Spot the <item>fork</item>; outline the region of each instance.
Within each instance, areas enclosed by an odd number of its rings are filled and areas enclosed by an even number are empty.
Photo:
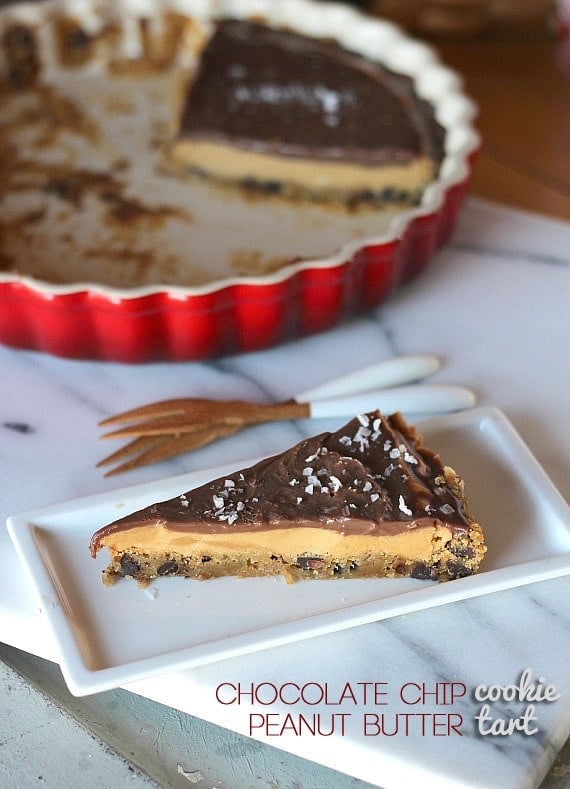
[[[123,412],[99,422],[102,428],[126,423],[125,426],[102,435],[103,439],[132,439],[129,443],[97,463],[98,467],[119,463],[104,476],[123,473],[142,466],[161,461],[203,446],[219,438],[231,435],[248,426],[265,422],[312,418],[355,416],[358,412],[378,409],[385,412],[400,411],[410,414],[434,414],[464,409],[474,405],[475,397],[470,390],[457,386],[414,383],[434,373],[442,365],[434,355],[421,354],[398,357],[360,369],[298,394],[294,399],[277,403],[259,404],[238,400],[216,400],[200,398],[181,398],[164,400]]]

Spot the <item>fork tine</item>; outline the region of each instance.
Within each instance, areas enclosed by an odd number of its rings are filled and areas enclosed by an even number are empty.
[[[168,443],[177,440],[167,436],[162,436],[154,440],[153,444],[132,458],[105,472],[105,477],[109,477],[123,473],[145,465],[161,461],[169,456],[164,454],[162,450],[163,446]],[[103,463],[107,464],[107,458]],[[111,461],[112,455],[108,460]]]
[[[151,423],[153,419],[160,420],[182,418],[202,424],[206,421],[231,422],[238,420],[244,424],[258,422],[300,418],[310,415],[309,405],[292,400],[279,403],[265,403],[259,404],[238,400],[211,400],[199,398],[182,398],[153,403],[106,418],[98,424],[103,427],[115,425],[124,422],[138,422],[149,419]]]
[[[122,422],[143,420],[150,417],[168,416],[185,413],[193,402],[197,403],[202,402],[197,399],[194,401],[190,398],[178,398],[157,402],[132,409],[107,418],[99,422],[99,426],[103,427],[121,423]]]
[[[154,441],[147,449],[143,449],[137,456],[107,472],[104,476],[110,476],[132,470],[141,466],[159,462],[205,445],[218,438],[234,433],[240,428],[239,424],[221,424],[207,429],[175,436],[153,436]],[[138,439],[127,446],[130,448]],[[118,453],[114,453],[112,457],[116,458]],[[152,437],[143,436],[144,440]],[[99,464],[107,463],[106,459]],[[132,454],[131,450],[126,454]]]
[[[176,417],[162,417],[142,423],[138,423],[124,427],[102,435],[101,439],[118,438],[126,438],[138,436],[168,435],[172,436],[198,432],[204,430],[204,420],[197,417],[192,422],[187,414]],[[242,419],[228,415],[217,419],[213,424],[235,425],[239,426],[244,424]]]
[[[135,439],[116,451],[97,462],[96,467],[100,467],[111,464],[137,453],[145,451],[155,445],[162,442],[162,437],[156,436],[142,436]]]

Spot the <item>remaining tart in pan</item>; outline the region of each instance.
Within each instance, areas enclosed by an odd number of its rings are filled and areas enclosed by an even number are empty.
[[[443,156],[444,129],[436,120],[433,105],[418,97],[411,78],[396,74],[377,62],[341,47],[337,42],[316,38],[246,20],[224,20],[218,24],[200,56],[198,67],[183,98],[180,123],[169,155],[181,171],[202,176],[229,185],[296,200],[332,201],[353,207],[365,203],[410,205],[418,202],[426,185],[434,179]]]
[[[142,585],[159,576],[182,576],[199,579],[227,576],[257,576],[284,575],[287,580],[378,577],[409,577],[445,581],[476,573],[485,552],[482,528],[467,510],[461,478],[422,443],[421,436],[398,413],[386,418],[378,412],[359,415],[335,433],[326,432],[301,442],[289,450],[163,502],[156,503],[102,527],[93,535],[90,548],[93,556],[106,547],[112,557],[102,579],[108,585],[121,576],[132,576]]]

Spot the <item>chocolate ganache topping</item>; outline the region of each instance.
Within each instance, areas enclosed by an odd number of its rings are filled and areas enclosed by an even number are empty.
[[[290,450],[168,500],[148,507],[105,526],[92,537],[91,550],[95,554],[101,538],[108,534],[141,525],[158,525],[180,532],[209,533],[252,532],[278,528],[295,523],[339,531],[346,534],[395,534],[415,528],[443,524],[453,533],[464,533],[469,525],[461,503],[444,480],[444,469],[438,457],[423,446],[415,430],[406,424],[398,413],[386,418],[378,412],[359,415],[335,433],[328,432],[300,442]]]
[[[180,123],[179,139],[198,139],[222,142],[263,153],[353,161],[359,164],[407,163],[414,157],[425,155],[439,163],[443,157],[444,130],[435,119],[433,107],[417,96],[410,78],[390,71],[378,63],[344,49],[337,42],[314,38],[242,20],[223,20],[202,53],[199,69],[189,90]]]

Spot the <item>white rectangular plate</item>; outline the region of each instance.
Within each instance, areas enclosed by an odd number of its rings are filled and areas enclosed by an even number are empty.
[[[481,574],[442,584],[408,579],[306,581],[288,585],[282,578],[193,580],[178,578],[159,579],[144,591],[127,578],[108,588],[101,583],[101,573],[109,558],[102,554],[94,561],[88,551],[91,534],[104,524],[158,500],[167,499],[235,469],[236,465],[182,476],[31,511],[8,519],[7,530],[25,567],[60,650],[60,665],[69,689],[76,695],[85,695],[154,676],[410,612],[570,573],[570,509],[504,415],[495,409],[481,408],[421,422],[421,430],[428,444],[465,479],[470,508],[484,526],[488,549]]]

